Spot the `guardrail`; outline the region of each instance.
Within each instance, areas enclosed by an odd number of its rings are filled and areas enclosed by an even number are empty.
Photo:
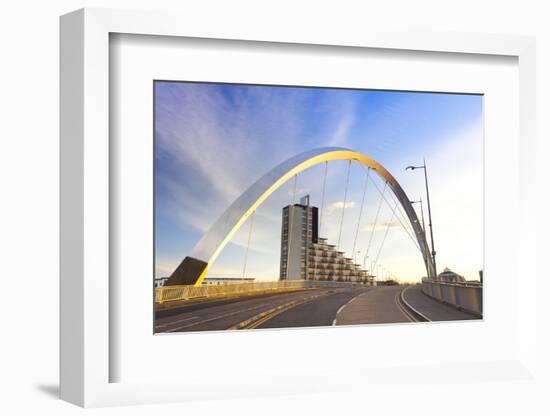
[[[470,283],[450,283],[439,281],[430,281],[426,280],[422,282],[422,291],[429,296],[436,299],[478,316],[482,316],[482,287],[480,284]]]
[[[295,290],[308,288],[327,287],[347,287],[359,285],[361,283],[349,282],[325,281],[301,280],[282,280],[282,281],[229,284],[196,286],[190,285],[181,285],[165,286],[155,289],[155,302],[162,303],[170,301],[220,297],[239,295],[258,294],[276,291]]]

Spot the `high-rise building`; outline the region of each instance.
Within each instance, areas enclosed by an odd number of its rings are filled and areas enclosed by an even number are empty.
[[[338,251],[334,245],[328,244],[326,239],[319,237],[318,222],[318,208],[309,205],[309,195],[301,198],[299,204],[290,205],[283,208],[282,218],[280,280],[317,280],[367,282],[372,283],[373,277],[364,270],[350,258],[345,257],[344,252]]]
[[[290,205],[283,208],[282,219],[281,248],[280,275],[280,280],[305,280],[307,275],[308,261],[308,254],[312,243],[318,241],[318,208],[309,205],[309,195],[301,198],[299,204]]]

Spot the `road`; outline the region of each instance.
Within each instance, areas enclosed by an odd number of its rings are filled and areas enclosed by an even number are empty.
[[[288,319],[286,326],[308,326],[331,325],[337,309],[354,297],[369,289],[365,287],[352,287],[343,289],[312,289],[241,298],[210,302],[196,303],[171,309],[158,311],[156,317],[155,332],[208,331],[230,329],[235,329],[240,324],[245,323],[252,318],[258,318],[262,314],[268,314],[270,319],[262,323],[258,321],[245,327],[271,327],[271,321],[276,322]],[[317,305],[312,309],[313,313],[302,313],[307,304]]]
[[[411,322],[422,320],[440,320],[473,319],[470,315],[438,302],[426,296],[416,287],[391,286],[369,287],[354,286],[349,288],[321,288],[243,297],[238,298],[177,304],[171,308],[160,309],[156,311],[155,333],[199,331],[211,331],[233,329],[277,328],[386,323]],[[405,302],[401,296],[402,292]]]
[[[415,320],[408,316],[404,309],[399,302],[399,296],[404,287],[400,286],[379,286],[373,290],[362,294],[343,308],[336,316],[336,325],[343,325],[389,323],[410,322]]]

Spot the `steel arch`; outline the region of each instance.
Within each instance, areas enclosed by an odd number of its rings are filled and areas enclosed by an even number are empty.
[[[377,173],[389,186],[403,208],[412,226],[423,257],[428,276],[432,277],[434,273],[433,260],[430,256],[425,234],[418,220],[416,213],[403,189],[391,174],[379,163],[367,155],[346,148],[332,147],[325,147],[311,150],[295,156],[281,163],[267,173],[251,186],[237,199],[233,202],[204,235],[194,248],[190,256],[185,257],[167,281],[166,285],[200,285],[206,274],[210,265],[215,261],[219,254],[235,233],[246,220],[265,200],[271,194],[286,182],[302,171],[323,162],[339,160],[352,160],[367,166]]]

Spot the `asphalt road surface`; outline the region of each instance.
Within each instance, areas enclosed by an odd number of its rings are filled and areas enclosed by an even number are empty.
[[[156,311],[155,333],[164,332],[209,331],[217,330],[234,329],[240,324],[245,323],[252,318],[256,318],[263,314],[262,318],[263,324],[257,327],[267,328],[271,320],[276,318],[286,320],[285,316],[296,308],[302,308],[310,303],[318,305],[312,314],[297,313],[297,318],[288,318],[294,325],[286,324],[282,327],[297,326],[331,325],[335,315],[336,310],[350,299],[370,289],[365,287],[352,287],[343,289],[324,288],[320,289],[311,289],[292,292],[277,293],[269,295],[246,297],[224,301],[219,301],[196,303],[171,309]],[[260,321],[253,323],[258,326]]]
[[[307,327],[339,325],[393,323],[417,321],[419,315],[411,312],[410,306],[431,320],[452,320],[475,319],[475,317],[432,299],[421,292],[419,286],[390,286],[368,287],[355,286],[347,288],[322,288],[249,296],[245,296],[238,298],[177,303],[171,306],[160,308],[156,311],[155,333],[228,330],[235,329]],[[406,303],[401,299],[402,292]]]
[[[399,295],[404,288],[401,286],[379,286],[370,291],[362,294],[343,308],[336,316],[336,325],[368,324],[409,322],[413,321],[412,317],[408,316],[399,301]]]
[[[338,310],[350,301],[368,290],[369,289],[358,289],[354,290],[339,291],[317,299],[312,301],[303,303],[275,316],[264,323],[256,327],[258,328],[275,328],[298,327],[329,326],[333,325],[334,320]]]

